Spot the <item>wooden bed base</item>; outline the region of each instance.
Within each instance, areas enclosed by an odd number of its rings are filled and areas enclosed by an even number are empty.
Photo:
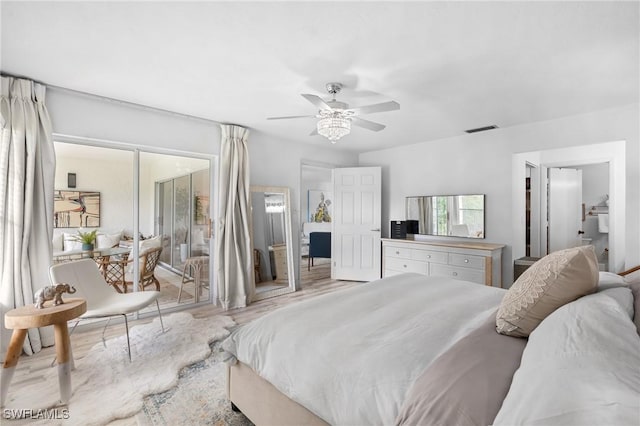
[[[254,372],[250,367],[238,361],[235,365],[228,367],[227,384],[227,394],[229,401],[257,426],[265,425],[294,426],[329,426],[327,423],[301,405],[287,397],[267,381]]]
[[[618,273],[618,275],[623,276],[625,276],[637,271],[640,271],[640,265],[639,265],[625,271]]]

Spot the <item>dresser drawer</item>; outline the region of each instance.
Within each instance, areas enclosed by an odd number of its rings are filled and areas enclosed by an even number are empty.
[[[470,268],[484,270],[485,268],[485,257],[480,256],[468,255],[449,253],[449,265],[456,266],[461,266],[466,268]]]
[[[435,276],[444,276],[455,279],[469,281],[481,284],[485,284],[485,275],[484,271],[474,269],[455,267],[445,265],[433,264],[430,268],[430,275]]]
[[[447,264],[448,260],[448,253],[444,252],[433,251],[425,250],[411,249],[411,259],[422,261]]]
[[[390,246],[386,246],[388,247],[385,247],[384,255],[388,257],[393,257],[404,258],[409,259],[411,256],[411,250],[407,248]]]
[[[385,264],[384,266],[385,270],[393,270],[403,272],[413,272],[422,274],[427,275],[429,270],[427,263],[417,261],[409,259],[404,259],[389,257],[385,260]]]

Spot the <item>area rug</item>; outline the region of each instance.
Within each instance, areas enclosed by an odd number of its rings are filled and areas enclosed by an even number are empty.
[[[135,422],[129,423],[142,426],[151,425],[203,425],[226,426],[250,426],[254,425],[241,413],[232,411],[226,396],[226,384],[227,374],[220,343],[219,341],[212,343],[212,353],[208,358],[183,369],[180,373],[178,385],[165,392],[145,397],[142,410],[135,417]]]
[[[163,318],[167,332],[162,333],[158,317],[151,323],[135,326],[130,329],[132,363],[129,362],[126,347],[126,335],[107,341],[106,347],[100,342],[93,347],[84,358],[76,360],[76,368],[72,373],[73,393],[68,408],[68,419],[48,420],[42,424],[85,425],[102,425],[114,420],[133,416],[142,409],[144,396],[163,392],[177,385],[179,372],[182,368],[203,360],[211,354],[210,343],[226,337],[229,333],[227,329],[236,324],[227,315],[195,320],[189,313],[174,313]],[[15,392],[10,389],[5,409],[26,410],[43,410],[55,408],[59,397],[57,368],[50,368],[45,374],[45,381],[22,387]],[[220,389],[226,390],[223,384]]]

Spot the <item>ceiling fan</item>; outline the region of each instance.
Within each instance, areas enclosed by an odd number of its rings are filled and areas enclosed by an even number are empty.
[[[332,100],[326,101],[316,95],[310,94],[302,94],[302,96],[314,105],[319,108],[318,113],[314,115],[288,116],[280,117],[269,117],[267,120],[305,118],[319,118],[316,128],[311,132],[311,136],[319,134],[325,137],[334,143],[342,137],[350,133],[351,128],[351,124],[373,131],[382,131],[386,126],[378,123],[360,118],[359,115],[397,110],[401,107],[398,102],[392,101],[352,108],[351,109],[347,103],[336,100],[336,96],[341,90],[343,86],[342,83],[332,82],[326,84],[326,90],[332,96]]]

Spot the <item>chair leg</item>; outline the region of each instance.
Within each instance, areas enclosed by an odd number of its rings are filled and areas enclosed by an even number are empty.
[[[308,260],[308,271],[310,271],[311,262],[311,258],[309,255]]]
[[[103,329],[101,339],[102,337],[103,346],[106,347],[106,344],[105,337],[104,337],[106,329],[109,324],[111,317],[109,317],[108,316],[107,321]]]
[[[185,279],[185,275],[187,274],[187,270],[189,270],[188,274],[193,274],[192,265],[190,264],[186,264],[183,269],[181,284],[179,291],[178,298],[178,303],[180,303],[181,299],[181,294],[183,290],[183,287],[185,283],[190,281],[190,279]]]
[[[126,314],[122,314],[124,318],[125,322],[126,331],[127,339],[127,343],[129,360],[131,363],[131,356],[130,345],[129,332],[127,315]]]
[[[181,295],[183,288],[184,282],[185,281],[181,282],[181,285],[179,290],[178,299],[178,303],[180,303],[181,299]]]
[[[161,325],[162,331],[162,333],[164,333],[166,332],[164,328],[161,312],[160,308],[159,307],[159,303],[157,299],[156,300],[156,304],[159,317]]]

